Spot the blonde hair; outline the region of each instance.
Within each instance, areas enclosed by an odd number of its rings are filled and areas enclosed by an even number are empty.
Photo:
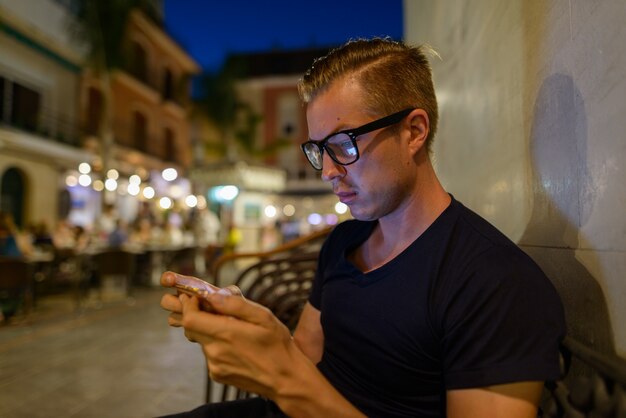
[[[315,97],[327,89],[334,82],[348,75],[356,77],[365,94],[364,110],[382,116],[407,108],[420,108],[425,110],[429,117],[430,128],[425,147],[430,150],[437,126],[438,118],[438,110],[432,77],[432,71],[425,53],[438,54],[427,45],[411,46],[386,38],[373,38],[351,40],[342,46],[333,50],[323,57],[316,59],[311,67],[298,82],[298,90],[302,99],[306,103],[313,101]]]

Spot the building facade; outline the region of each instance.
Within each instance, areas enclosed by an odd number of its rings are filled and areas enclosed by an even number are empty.
[[[123,217],[131,221],[142,202],[150,199],[140,192],[150,187],[156,199],[167,196],[175,206],[193,191],[191,183],[184,178],[192,160],[188,115],[191,77],[199,71],[199,66],[163,29],[160,24],[138,11],[131,13],[126,29],[123,48],[127,61],[110,75],[110,83],[105,87],[86,64],[86,48],[76,40],[71,30],[75,11],[72,1],[36,0],[13,1],[0,0],[0,209],[11,212],[20,227],[43,222],[52,227],[61,220],[68,219],[75,224],[91,227],[100,213],[104,201],[116,206]],[[111,98],[113,143],[108,146],[107,170],[115,169],[116,187],[104,187],[109,174],[102,172],[103,141],[98,136],[99,114],[102,110],[104,93]],[[178,174],[177,181],[163,181],[160,173],[167,168],[174,168]],[[128,188],[132,174],[142,181],[137,193]],[[89,168],[79,172],[80,163]]]
[[[82,149],[80,132],[78,126],[80,79],[81,74],[82,50],[70,37],[67,30],[67,21],[72,17],[63,5],[53,1],[24,0],[20,2],[1,0],[0,8],[0,208],[13,214],[18,225],[23,227],[30,223],[43,222],[51,225],[70,210],[70,200],[62,180],[65,171],[76,167],[81,162],[91,160],[96,156]]]

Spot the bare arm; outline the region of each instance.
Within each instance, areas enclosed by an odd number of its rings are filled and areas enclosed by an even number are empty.
[[[206,297],[216,314],[199,310],[199,299],[182,294],[178,298],[182,306],[182,314],[169,323],[183,325],[186,337],[199,343],[207,360],[211,378],[219,382],[232,385],[267,397],[275,401],[286,414],[295,418],[319,417],[324,416],[341,418],[364,417],[361,413],[342,396],[325,378],[310,359],[298,346],[287,329],[267,308],[245,299],[216,293]],[[315,310],[309,312],[315,318]],[[171,303],[168,297],[166,304]]]
[[[320,319],[321,314],[319,310],[315,308],[307,302],[303,310],[296,328],[294,332],[294,340],[296,344],[305,355],[316,365],[321,360],[323,351],[324,339],[323,328],[322,330]]]
[[[449,418],[536,418],[538,406],[544,382],[519,382],[488,387],[457,390],[451,390],[447,392],[447,413]]]

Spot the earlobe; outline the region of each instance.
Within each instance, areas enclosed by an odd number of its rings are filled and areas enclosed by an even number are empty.
[[[409,124],[410,132],[409,149],[415,154],[423,148],[425,149],[426,142],[429,132],[429,117],[425,110],[421,109],[416,109],[407,116],[407,121]]]

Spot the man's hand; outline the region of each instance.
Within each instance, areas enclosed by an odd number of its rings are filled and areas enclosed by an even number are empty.
[[[232,385],[274,399],[281,391],[289,389],[283,387],[283,378],[291,376],[298,357],[301,362],[305,358],[294,344],[288,330],[267,308],[242,298],[218,294],[210,295],[206,297],[215,314],[200,310],[198,298],[182,294],[178,298],[182,306],[182,319],[180,323],[184,327],[187,338],[200,344],[208,362],[211,378],[219,382]]]
[[[182,326],[182,304],[179,299],[178,295],[170,294],[165,294],[161,300],[160,306],[171,313],[168,317],[168,324],[171,326],[178,327]],[[163,273],[160,280],[161,286],[172,289],[176,281],[175,273],[169,271],[164,273]]]

